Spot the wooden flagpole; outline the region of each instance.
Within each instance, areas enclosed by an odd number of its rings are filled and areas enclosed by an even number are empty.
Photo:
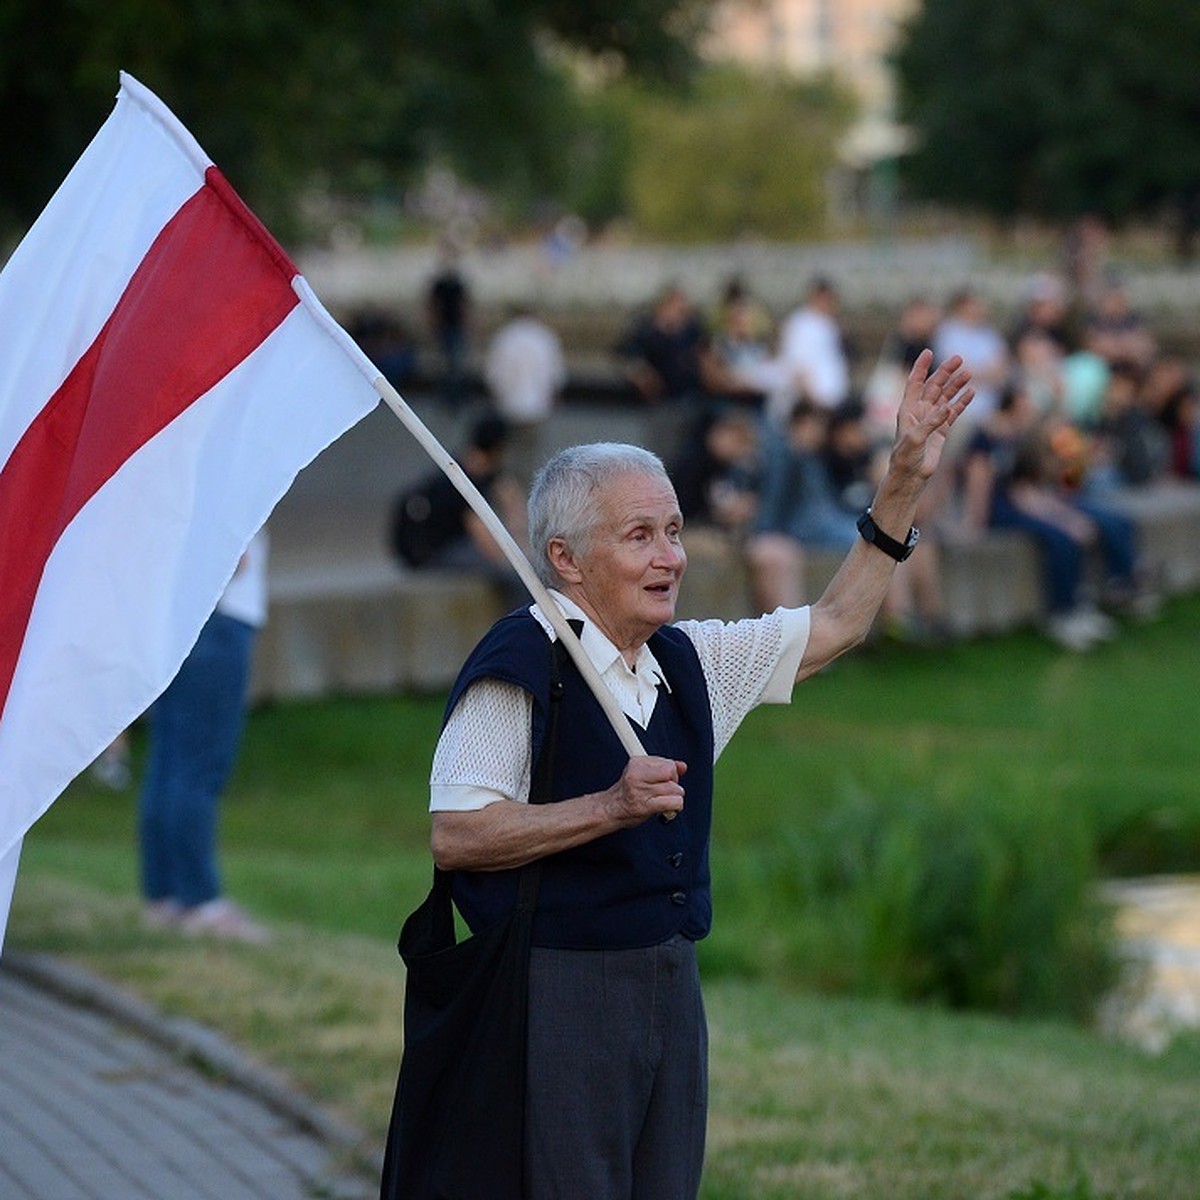
[[[492,508],[460,466],[384,376],[378,374],[373,384],[383,400],[413,435],[481,519],[551,624],[601,706],[626,751],[632,757],[646,754],[628,718],[603,682],[577,637],[523,552]]]

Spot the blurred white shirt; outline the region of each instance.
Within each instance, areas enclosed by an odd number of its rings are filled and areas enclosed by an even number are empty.
[[[261,628],[266,622],[268,606],[268,569],[269,539],[265,527],[257,532],[249,544],[217,605],[217,610],[255,628]]]
[[[500,414],[514,423],[529,424],[543,420],[550,414],[558,391],[566,380],[566,368],[560,341],[552,329],[533,316],[520,316],[498,329],[485,354],[484,377]]]
[[[850,372],[842,341],[841,331],[836,320],[828,314],[807,306],[796,310],[784,322],[780,331],[780,359],[793,373],[800,372],[804,390],[813,401],[825,408],[835,408],[848,397],[850,385]]]

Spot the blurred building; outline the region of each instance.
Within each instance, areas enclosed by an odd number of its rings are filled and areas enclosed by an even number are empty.
[[[843,160],[850,166],[862,169],[884,159],[892,159],[903,147],[905,138],[894,122],[894,85],[886,58],[894,44],[900,26],[920,0],[721,0],[717,7],[708,51],[712,56],[803,75],[830,70],[852,89],[861,104],[860,118],[843,145]]]

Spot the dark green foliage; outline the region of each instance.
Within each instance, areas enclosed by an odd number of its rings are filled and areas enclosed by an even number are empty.
[[[1057,5],[1038,0],[927,0],[908,25],[896,58],[902,119],[913,127],[919,143],[904,167],[910,184],[923,196],[1009,218],[1023,213],[1060,219],[1091,211],[1115,219],[1154,212],[1165,202],[1184,204],[1200,176],[1200,73],[1195,70],[1194,48],[1200,40],[1200,7],[1191,0],[1077,0]]]
[[[827,177],[836,160],[837,144],[853,117],[854,99],[830,77],[817,77],[801,82],[784,77],[723,68],[704,71],[686,97],[647,98],[637,111],[637,134],[629,175],[629,211],[639,229],[656,238],[671,241],[727,241],[750,235],[785,240],[810,235],[823,228],[827,207]]]
[[[748,855],[718,856],[714,867],[725,926],[716,928],[710,965],[754,970],[753,958],[767,945],[774,969],[811,985],[996,1012],[1086,1017],[1116,978],[1111,930],[1094,892],[1095,871],[1089,832],[1081,816],[1050,805],[981,795],[955,802],[908,795],[851,798],[806,829],[789,831]],[[750,931],[755,916],[764,920],[762,942]]]
[[[163,97],[272,228],[291,223],[302,191],[311,184],[342,198],[394,194],[414,172],[432,160],[447,162],[475,182],[498,183],[525,195],[553,191],[564,180],[563,149],[574,99],[555,46],[603,56],[610,69],[680,79],[691,66],[693,38],[712,0],[610,0],[595,6],[526,0],[412,0],[383,4],[364,0],[278,0],[232,3],[227,0],[11,0],[0,8],[0,154],[0,231],[23,226],[37,214],[110,110],[120,69],[128,70]]]

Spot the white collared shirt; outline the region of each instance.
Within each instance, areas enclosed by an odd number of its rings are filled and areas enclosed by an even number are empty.
[[[466,690],[449,719],[437,745],[431,770],[431,811],[474,811],[500,799],[528,801],[531,769],[531,696],[521,686],[494,679],[479,679]],[[809,608],[779,609],[762,617],[730,623],[715,620],[678,622],[676,626],[691,639],[700,659],[713,716],[715,761],[748,712],[761,703],[787,703],[808,639],[810,624]],[[584,620],[580,643],[605,684],[629,719],[645,730],[652,717],[660,685],[671,688],[651,650],[643,644],[632,670],[614,645],[566,595],[550,593],[566,618]],[[557,635],[536,605],[530,610],[552,639]]]
[[[627,717],[645,729],[652,718],[660,682],[670,692],[670,687],[655,657],[646,644],[641,645],[632,669],[615,646],[572,600],[557,591],[550,591],[565,618],[583,622],[580,640],[587,656]],[[536,603],[529,610],[553,642],[558,640],[554,628]]]

